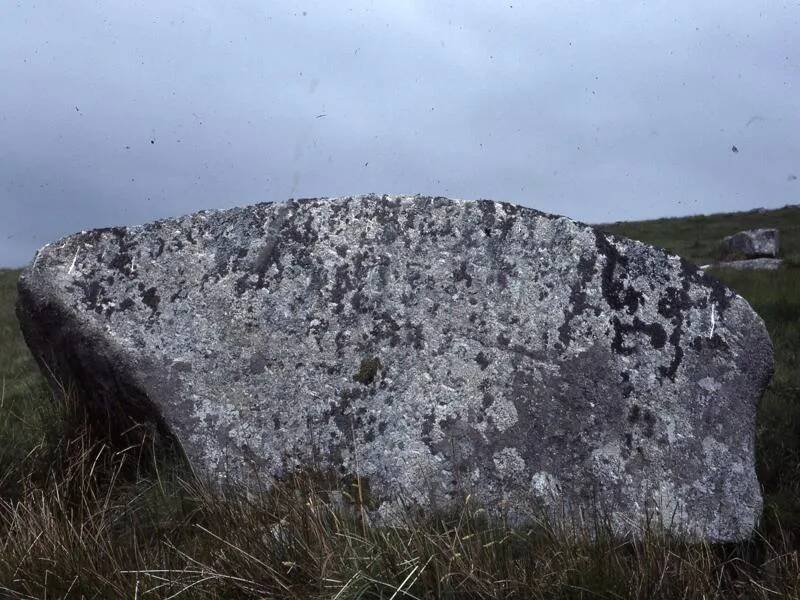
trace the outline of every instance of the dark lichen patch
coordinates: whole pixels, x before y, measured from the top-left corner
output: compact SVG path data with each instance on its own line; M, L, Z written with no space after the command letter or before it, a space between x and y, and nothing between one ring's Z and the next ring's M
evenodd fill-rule
M375 322L371 331L373 337L379 340L389 340L390 347L395 347L400 343L401 339L398 333L402 328L388 311L376 312L372 315Z
M424 328L423 323L415 324L408 320L403 324L406 329L406 343L416 350L423 350L425 345Z
M483 351L479 351L475 358L475 362L480 366L481 370L484 370L491 364L492 360L485 355Z
M692 302L686 290L681 289L671 286L666 289L658 303L658 310L659 314L676 322L676 319L680 319L682 315L692 307Z
M681 334L682 330L679 322L673 330L669 340L674 349L673 359L671 361L668 367L660 366L659 371L662 376L674 380L677 370L681 363L684 355L684 351L680 344Z
M640 304L644 304L644 298L641 293L630 286L626 286L623 282L627 277L628 257L622 255L603 233L595 231L596 246L599 255L605 256L606 260L601 275L601 284L603 297L611 308L619 311L626 309L629 314L633 314L637 311Z
M708 300L716 304L721 314L723 314L736 294L720 282L719 280L707 273L698 269L697 266L681 258L681 277L684 289L688 290L691 284L699 285L706 288L710 289Z
M716 350L728 349L728 344L716 333L709 337L695 336L690 345L692 349L699 352L705 349Z
M646 437L651 438L653 437L656 420L655 416L650 409L646 409L644 415L645 429L644 433Z
M158 295L155 287L151 287L142 293L142 302L152 310L151 314L154 315L157 311L160 300L160 296Z
M383 370L383 365L378 357L375 357L367 359L362 359L358 372L353 376L353 380L364 385L369 385L373 382L379 370Z
M93 311L98 314L103 314L103 303L106 293L105 289L99 280L96 279L91 281L79 280L75 282L75 286L82 290L83 296L80 300L86 308Z
M629 412L628 417L628 423L636 423L639 419L641 415L641 407L637 404L633 404Z
M629 355L636 351L636 346L624 346L624 336L633 333L645 333L650 339L651 344L654 349L659 349L663 348L667 340L667 334L663 327L658 323L646 323L635 316L631 324L622 323L616 315L612 320L614 331L611 347L614 352L624 355Z
M155 250L151 249L150 254L151 258L154 259L159 258L163 253L165 246L165 240L162 238L156 238L156 246Z
M464 280L466 287L471 287L473 280L472 276L468 273L467 268L467 261L462 261L457 269L453 273L453 279L456 284Z

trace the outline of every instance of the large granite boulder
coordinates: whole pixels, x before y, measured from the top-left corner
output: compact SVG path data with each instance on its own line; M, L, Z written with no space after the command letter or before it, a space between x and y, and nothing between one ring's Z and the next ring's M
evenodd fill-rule
M28 343L44 368L72 390L99 419L148 421L178 441L200 472L247 481L254 472L270 481L300 469L360 478L374 518L389 520L408 502L430 510L460 503L466 495L517 522L544 514L593 519L600 512L621 532L634 532L645 518L659 520L686 537L731 541L749 536L763 506L754 468L755 408L772 371L772 345L763 324L744 299L678 257L638 242L610 236L568 219L505 203L422 197L365 197L294 201L194 214L144 225L82 232L41 248L20 281L19 317Z
M777 229L767 229L764 228L742 231L724 238L723 243L727 254L731 256L742 257L750 259L759 258L777 258L779 250L779 235Z

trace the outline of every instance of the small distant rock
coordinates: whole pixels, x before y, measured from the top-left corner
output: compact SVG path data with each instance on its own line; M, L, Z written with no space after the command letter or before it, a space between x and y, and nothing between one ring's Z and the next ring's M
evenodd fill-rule
M722 262L712 265L705 265L700 269L706 269L712 266L715 268L728 268L740 270L775 270L779 269L783 262L781 259L767 258L758 258L756 259L749 259L736 261Z
M741 256L748 259L759 258L777 258L779 250L779 234L777 229L754 229L752 230L745 230L724 238L723 243L727 252L733 256Z

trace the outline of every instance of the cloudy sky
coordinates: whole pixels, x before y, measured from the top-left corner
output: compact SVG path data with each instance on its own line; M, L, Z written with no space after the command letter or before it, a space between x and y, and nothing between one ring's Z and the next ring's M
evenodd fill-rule
M780 206L800 201L800 2L771 0L546 2L390 1L339 2L243 0L97 1L44 2L0 0L0 266L28 263L37 247L66 234L93 227L137 223L205 208L220 208L268 200L367 193L416 193L505 200L593 222Z

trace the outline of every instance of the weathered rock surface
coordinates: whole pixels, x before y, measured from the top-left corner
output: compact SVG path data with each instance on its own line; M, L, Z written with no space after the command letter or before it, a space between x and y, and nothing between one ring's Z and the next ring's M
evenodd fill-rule
M746 258L774 258L778 256L779 248L779 235L777 229L754 229L739 232L733 235L725 237L723 240L727 251L732 255L744 256Z
M632 531L649 514L689 536L729 541L749 536L763 504L754 468L755 410L772 370L772 346L763 324L744 299L676 256L634 241L609 236L571 220L504 203L420 197L367 197L309 200L206 212L145 225L82 232L42 248L21 279L18 312L27 341L39 360L74 389L96 414L150 420L179 440L192 463L209 474L245 479L255 470L275 479L297 469L320 469L367 480L377 518L390 518L402 498L428 508L457 503L464 494L519 521L546 511L590 518L599 508L621 532Z

